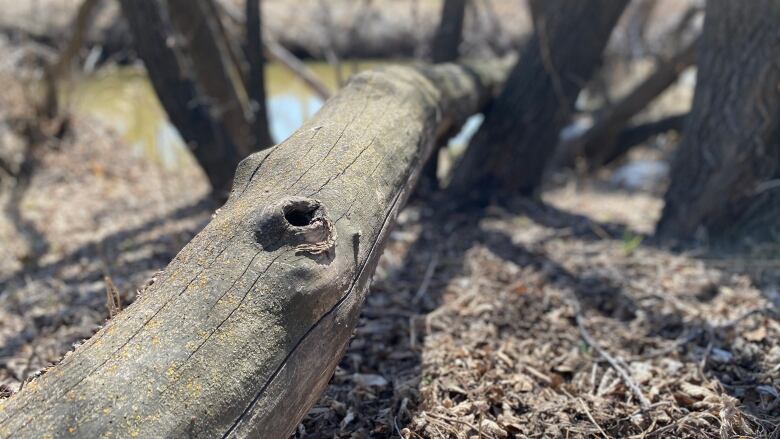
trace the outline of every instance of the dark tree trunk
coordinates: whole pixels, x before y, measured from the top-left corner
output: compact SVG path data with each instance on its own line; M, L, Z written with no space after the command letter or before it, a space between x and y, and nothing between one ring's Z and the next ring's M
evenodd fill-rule
M201 96L195 81L184 64L184 58L177 43L171 43L171 25L167 15L159 0L121 0L122 9L133 35L136 49L144 63L155 91L170 119L192 151L208 178L216 195L226 195L231 187L234 170L244 156L233 142L223 126L212 117L208 103Z
M539 186L544 169L556 146L560 129L568 122L579 92L599 65L602 52L621 13L627 4L626 0L571 1L567 0L532 0L531 5L534 16L535 32L511 73L505 88L486 114L483 124L475 135L453 174L452 187L456 192L466 192L478 186L487 185L514 192L531 193Z
M435 63L441 63L455 61L459 56L459 49L462 39L462 31L467 0L445 0L443 3L440 21L432 42L431 53L431 61ZM438 178L438 152L434 152L425 165L422 176L421 188L432 190L438 189L439 185Z
M459 49L462 39L462 31L467 0L445 0L443 4L441 15L441 19L433 40L431 52L431 60L435 63L449 62L457 59L459 55Z
M259 150L273 145L269 128L266 101L264 70L265 63L262 36L262 16L260 0L246 0L246 49L249 71L247 88L250 100L254 130L254 149Z
M780 69L776 66L780 55L780 0L756 0L748 4L729 0L709 0L707 4L702 44L699 52L698 77L692 110L687 120L682 141L673 165L671 183L665 197L666 204L656 232L661 238L688 239L702 226L712 235L724 234L734 223L750 222L744 215L761 216L752 206L753 202L765 199L771 191L765 183L777 173L780 144Z
M244 85L240 67L231 56L230 43L222 31L218 15L211 0L164 0L174 29L177 46L186 57L202 98L208 102L212 118L224 126L225 130L243 157L257 150L248 93ZM270 139L265 139L268 143L265 147L270 146Z

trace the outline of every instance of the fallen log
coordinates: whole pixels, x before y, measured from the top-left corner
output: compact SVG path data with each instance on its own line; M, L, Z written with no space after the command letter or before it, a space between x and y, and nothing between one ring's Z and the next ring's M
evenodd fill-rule
M439 137L480 110L502 83L510 62L470 68L453 64L411 67L389 67L357 74L317 115L281 144L248 157L238 166L231 197L205 228L187 245L136 302L108 322L104 328L42 376L26 384L19 393L0 403L0 437L236 437L287 438L322 392L344 352L355 325L371 277L395 219Z

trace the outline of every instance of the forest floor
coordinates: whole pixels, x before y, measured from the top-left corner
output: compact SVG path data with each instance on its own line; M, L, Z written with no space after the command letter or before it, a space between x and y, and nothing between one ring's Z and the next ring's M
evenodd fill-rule
M623 192L600 178L544 192L541 200L518 199L499 207L457 208L434 195L418 199L402 212L379 267L354 338L325 394L300 425L297 438L338 438L671 437L780 437L780 247L756 246L735 253L703 246L675 249L659 245L647 238L660 211L661 199L651 192ZM0 200L0 370L0 397L7 396L98 329L109 316L105 292L113 283L126 306L137 291L201 229L217 206L208 199L206 182L194 163L186 161L170 171L138 154L93 119L73 117L69 134L54 147L37 148L30 184L23 191L4 180ZM19 139L0 126L2 153L12 157L20 155ZM0 114L0 122L24 115ZM20 107L6 103L0 110Z
M300 425L297 438L355 437L453 438L556 437L777 437L780 418L780 336L777 249L757 248L735 256L702 247L674 251L647 241L662 204L655 194L623 192L592 182L545 192L543 202L519 199L503 207L456 209L434 198L415 201L403 212L381 262L355 336L325 395ZM72 139L41 153L30 186L15 208L7 205L9 191L4 191L0 244L5 256L0 264L0 382L6 395L90 335L107 319L106 276L115 284L125 304L205 224L215 206L206 198L207 188L196 166L186 164L168 172L136 155L93 121L74 119ZM38 246L40 256L31 261L30 249Z
M544 195L545 203L517 199L511 208L490 207L479 211L435 213L425 203L407 207L386 251L354 339L327 392L302 425L298 437L441 437L446 438L561 437L776 437L780 432L780 325L778 321L777 254L765 249L737 257L700 248L679 252L641 242L659 214L660 200L655 196L598 190L595 186L555 190Z

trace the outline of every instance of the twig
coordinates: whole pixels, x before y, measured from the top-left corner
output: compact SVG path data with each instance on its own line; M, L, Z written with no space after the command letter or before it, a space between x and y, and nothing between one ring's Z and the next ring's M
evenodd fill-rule
M263 38L262 44L268 56L279 62L306 84L324 101L330 97L331 93L328 87L312 72L310 68L292 53L276 41L269 38ZM226 17L238 25L244 26L246 21L244 13L228 2L222 0L216 2L217 7L224 13Z
M590 378L591 384L591 389L590 393L594 395L597 389L596 381L596 377L598 369L598 362L594 362L593 365L591 372Z
M522 366L524 370L532 375L541 381L548 385L552 384L552 380L541 372L534 368L526 364L523 364Z
M760 314L763 315L771 312L773 308L767 307L762 307L760 308L755 308L747 311L740 315L735 318L716 326L713 330L719 330L730 329L736 326L744 320L754 315Z
M417 336L416 331L415 320L416 316L410 316L409 319L409 343L410 349L415 349L416 345L416 340Z
M713 347L713 343L712 341L713 335L711 331L709 334L709 341L706 348L703 356L699 364L699 373L702 377L706 376L703 374Z
M639 439L645 439L648 433L650 433L655 427L657 423L656 419L653 419L651 424L648 428L644 430L638 438Z
M37 352L35 346L31 346L31 352L25 367L19 377L20 381L20 385L17 391L21 391L26 384L36 378L29 373L33 370L31 366L37 355Z
M121 298L117 288L115 286L110 277L107 274L104 278L106 287L107 305L109 316L109 318L112 318L119 313L122 309Z
M580 404L585 412L590 421L596 426L599 431L605 438L609 439L609 437L598 423L593 417L584 401L580 398L577 398L577 400Z
M427 268L422 281L413 299L413 302L419 302L427 291L438 263L438 253L434 253Z
M322 100L326 100L330 97L331 93L329 89L306 65L280 44L272 40L265 40L264 45L266 49L273 58L279 62L294 74L312 89Z
M335 43L335 25L332 19L331 12L325 0L320 0L320 6L323 22L325 29L327 42L325 41L326 45L322 47L323 53L328 63L333 68L337 83L338 88L342 88L345 82L343 77L340 58L336 52Z
M651 404L644 395L639 386L626 369L622 366L618 360L602 348L600 346L591 335L584 326L582 316L578 313L576 316L576 321L582 338L602 356L616 371L619 374L626 385L631 390L640 402L640 407L645 411L649 409Z
M425 416L427 416L444 421L455 422L467 426L475 431L479 432L480 430L479 428L468 422L457 419L435 414L428 412L424 412Z
M672 353L693 340L702 333L698 330L694 330L687 335L676 340L669 346L641 355L637 355L629 358L629 361L644 361L666 355Z

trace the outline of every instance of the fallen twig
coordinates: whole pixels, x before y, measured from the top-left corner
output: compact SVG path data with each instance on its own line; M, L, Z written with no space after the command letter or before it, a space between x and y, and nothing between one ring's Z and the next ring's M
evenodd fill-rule
M115 286L110 277L107 274L104 278L106 289L107 303L107 307L109 318L112 318L118 314L122 309L121 298L117 288Z
M434 253L427 268L422 281L413 299L414 302L419 302L427 291L436 268L438 264L438 253Z
M619 360L614 357L602 348L600 346L584 326L581 314L576 314L576 321L582 338L601 355L620 376L626 385L638 399L641 408L645 411L649 409L651 404L644 395L639 386L626 369L621 365Z
M598 430L604 437L608 439L609 437L604 431L602 428L594 418L588 409L586 404L585 403L581 398L577 398L577 400L580 404L585 412L585 413L590 421L595 425Z

